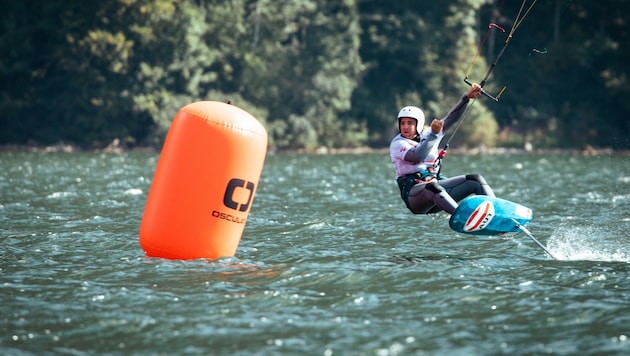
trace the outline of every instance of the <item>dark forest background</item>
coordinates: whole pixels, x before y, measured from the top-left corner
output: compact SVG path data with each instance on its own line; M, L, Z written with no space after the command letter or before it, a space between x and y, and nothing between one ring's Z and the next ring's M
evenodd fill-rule
M470 71L470 81L480 81L504 45L508 34L488 25L494 23L510 32L523 0L148 0L85 1L81 0L3 0L0 17L0 144L35 145L70 144L85 148L100 148L118 138L127 146L160 146L175 114L183 105L200 100L230 101L257 117L268 130L272 149L332 147L386 146L394 133L396 113L403 104L421 106L429 118L442 117L468 88L463 80L485 36L480 55ZM630 49L629 28L630 0L539 0L518 28L484 88L494 95L507 86L498 103L482 97L476 101L453 141L460 146L521 147L528 141L536 147L556 148L605 147L630 150Z

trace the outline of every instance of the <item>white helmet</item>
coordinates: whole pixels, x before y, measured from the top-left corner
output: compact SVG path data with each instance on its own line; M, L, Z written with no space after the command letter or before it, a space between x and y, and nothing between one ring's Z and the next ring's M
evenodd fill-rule
M402 108L399 112L397 117L399 124L400 129L400 119L404 117L412 118L417 120L416 127L422 129L423 125L424 127L425 116L423 112L420 108L413 106L407 106Z

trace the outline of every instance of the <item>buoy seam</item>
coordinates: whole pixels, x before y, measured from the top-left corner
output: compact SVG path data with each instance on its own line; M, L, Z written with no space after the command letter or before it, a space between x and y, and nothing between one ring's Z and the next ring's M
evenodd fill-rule
M263 131L253 130L247 128L241 125L230 123L226 121L219 121L211 119L209 115L203 111L197 110L192 110L186 107L181 109L187 113L199 118L207 122L207 123L225 127L241 133L246 133L266 138L267 134L261 124Z

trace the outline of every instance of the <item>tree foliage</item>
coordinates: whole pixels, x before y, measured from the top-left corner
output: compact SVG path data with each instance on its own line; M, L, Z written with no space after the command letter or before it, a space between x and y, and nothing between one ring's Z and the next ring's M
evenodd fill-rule
M522 1L486 0L421 1L347 0L117 0L86 2L51 0L8 1L0 18L0 83L0 143L70 143L88 147L101 147L118 137L129 145L142 144L160 145L177 110L190 102L202 100L232 101L261 120L270 134L270 146L278 148L385 146L395 132L395 114L402 105L420 105L429 118L442 117L466 90L465 75L479 82L504 46L507 34L487 27L490 21L508 30L514 25ZM628 62L628 0L585 1L555 0L538 2L515 33L484 88L495 94L506 84L507 89L498 103L482 98L475 101L452 142L462 145L521 145L528 141L540 146L569 147L588 145L630 149L628 116L630 88Z

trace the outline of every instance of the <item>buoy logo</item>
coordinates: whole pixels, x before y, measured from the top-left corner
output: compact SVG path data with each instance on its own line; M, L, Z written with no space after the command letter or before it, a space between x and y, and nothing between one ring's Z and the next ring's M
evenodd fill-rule
M237 211L244 212L248 210L253 197L255 185L251 182L236 178L232 178L228 184L224 196L224 205L229 208Z
M489 224L493 218L495 214L494 207L492 203L488 201L484 201L474 210L466 222L463 228L464 232L471 232L481 230L485 228Z

